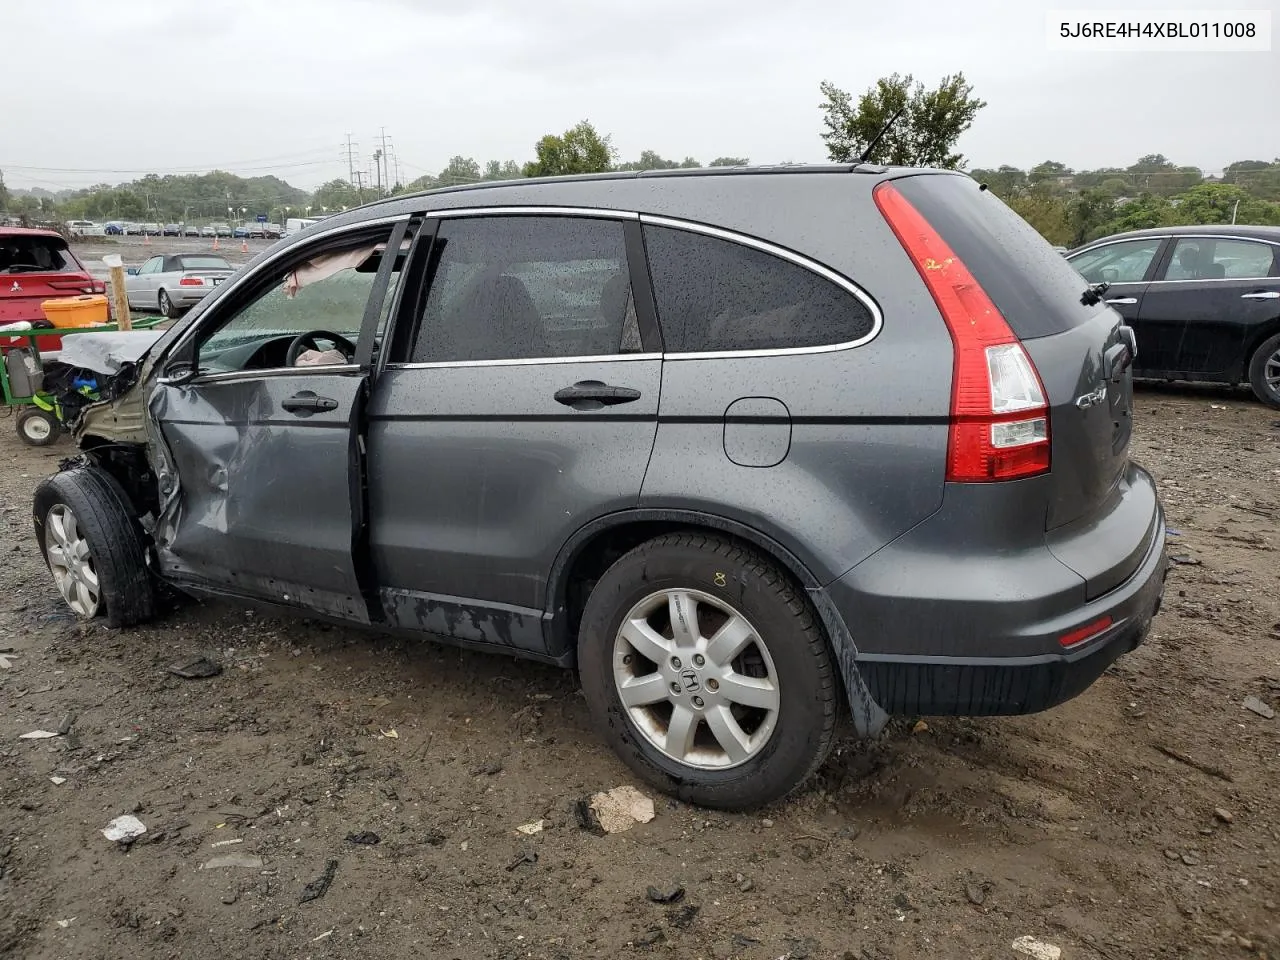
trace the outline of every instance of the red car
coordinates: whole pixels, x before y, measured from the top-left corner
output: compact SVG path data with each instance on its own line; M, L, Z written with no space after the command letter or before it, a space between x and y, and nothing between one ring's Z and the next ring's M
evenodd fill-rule
M83 294L101 294L106 292L105 282L94 278L70 250L66 240L54 231L0 226L0 326L19 321L34 321L46 319L40 305L46 300ZM42 352L56 351L61 348L59 338L46 338L41 341ZM0 350L23 344L26 339L0 336Z

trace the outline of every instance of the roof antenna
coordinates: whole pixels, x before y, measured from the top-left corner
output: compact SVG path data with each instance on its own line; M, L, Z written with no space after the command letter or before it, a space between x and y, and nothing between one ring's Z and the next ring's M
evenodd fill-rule
M906 109L906 104L899 108L882 128L868 145L866 149L858 159L857 163L865 163L872 152L884 136L891 129L898 119Z

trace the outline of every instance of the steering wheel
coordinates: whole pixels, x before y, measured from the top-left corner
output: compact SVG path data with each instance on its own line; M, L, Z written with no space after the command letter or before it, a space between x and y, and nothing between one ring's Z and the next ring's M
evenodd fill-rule
M287 350L285 361L286 367L293 367L301 353L306 349L321 350L318 340L323 340L332 343L337 349L343 353L347 363L352 360L356 351L356 346L345 337L326 330L314 330L299 335L291 341Z

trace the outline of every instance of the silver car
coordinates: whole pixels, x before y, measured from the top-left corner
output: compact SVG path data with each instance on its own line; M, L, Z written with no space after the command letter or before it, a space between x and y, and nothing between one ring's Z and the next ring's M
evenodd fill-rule
M147 311L158 311L168 317L175 318L199 301L234 272L235 268L222 257L204 254L186 254L182 255L160 255L150 258L139 268L129 268L125 283L127 299L131 308Z

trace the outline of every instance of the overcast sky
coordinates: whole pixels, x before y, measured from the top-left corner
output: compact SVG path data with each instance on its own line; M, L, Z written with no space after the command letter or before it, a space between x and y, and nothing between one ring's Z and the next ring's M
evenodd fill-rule
M962 70L988 105L959 144L971 167L1059 160L1075 168L1128 164L1151 151L1213 171L1236 159L1270 159L1280 153L1280 53L1080 53L1047 50L1045 11L1086 4L1027 0L860 2L849 0L461 0L450 5L423 0L60 0L54 4L7 1L3 16L6 93L0 104L0 168L10 186L62 187L130 180L144 172L201 172L216 166L246 175L274 174L305 188L347 173L342 143L350 132L366 167L384 125L406 181L444 166L452 155L525 161L539 137L589 118L627 160L650 148L669 158L747 156L754 163L826 160L820 125L818 82L826 79L857 93L894 70L934 83L945 74ZM1276 0L1199 0L1198 9L1274 8ZM1189 5L1131 0L1125 6L1159 8Z

